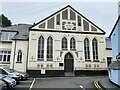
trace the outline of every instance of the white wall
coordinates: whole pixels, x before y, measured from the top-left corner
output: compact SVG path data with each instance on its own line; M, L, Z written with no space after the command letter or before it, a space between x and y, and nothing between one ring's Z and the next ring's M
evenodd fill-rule
M104 57L106 60L107 55L106 57L106 52L105 39L104 35L86 34L81 34L69 33L49 32L30 31L29 40L29 52L28 61L29 59L28 64L28 69L41 69L41 68L54 70L55 69L59 70L63 70L65 68L63 67L59 67L59 63L64 63L64 58L65 54L69 52L73 55L74 59L74 69L80 70L81 69L86 69L86 64L91 64L91 68L87 68L92 70L93 69L100 70L102 68L106 69L107 65L105 60L104 62L103 59ZM44 61L37 61L37 57L38 43L38 39L42 34L45 40L45 45L47 40L47 38L50 36L54 37L53 38L54 45L53 48L54 46L53 50L54 48L53 55L53 62L49 61L46 61L46 44L45 46L45 56ZM77 50L75 51L71 51L68 47L68 50L66 51L61 50L61 41L62 37L65 37L63 36L67 37L68 41L69 41L71 37L74 37L76 41L76 48ZM90 50L91 58L91 62L85 62L84 55L84 40L86 37L89 38L90 42ZM92 49L92 39L95 38L98 40L98 47L99 61L101 62L93 62ZM50 68L47 67L47 64L51 64L54 66ZM39 67L39 68L37 67L38 63L39 65L43 64L45 66L43 67ZM94 68L94 65L99 65L99 68ZM60 54L62 51L62 55L60 58ZM78 53L78 57L77 57L76 53ZM82 57L82 60L79 59ZM57 59L58 57L58 61ZM68 43L69 45L69 42Z
M18 40L16 41L17 42L13 41L12 48L12 54L11 61L12 61L10 66L12 66L10 67L15 69L15 70L27 72L26 71L27 58L27 54L28 50L27 52L28 48L28 41L22 41ZM22 63L16 63L17 61L17 54L20 49L22 52ZM16 47L15 45L16 43ZM14 55L15 53L15 57ZM14 51L15 51L15 52L14 53Z
M11 50L12 46L12 41L11 43L7 42L1 42L0 40L0 50Z

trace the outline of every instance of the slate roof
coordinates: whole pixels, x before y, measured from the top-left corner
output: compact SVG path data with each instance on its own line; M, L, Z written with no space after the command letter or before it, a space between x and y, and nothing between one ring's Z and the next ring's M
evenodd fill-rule
M5 28L9 30L11 29L12 30L18 31L18 33L11 39L14 40L28 40L29 36L29 27L32 25L26 24L19 24L17 25L10 26Z
M109 69L120 70L120 61L114 61L109 65Z
M17 30L9 29L11 28L7 29L6 27L0 27L0 31L8 31L13 32L17 32Z

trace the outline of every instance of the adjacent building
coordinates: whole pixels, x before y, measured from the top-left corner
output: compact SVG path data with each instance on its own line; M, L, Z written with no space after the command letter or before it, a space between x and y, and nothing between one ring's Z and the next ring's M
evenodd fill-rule
M113 29L110 35L110 37L112 44L112 58L113 56L112 62L109 67L109 71L108 69L109 75L109 79L116 84L120 86L120 61L117 61L116 56L119 55L120 55L120 16L119 16L117 21L116 24L115 24Z
M3 42L2 38L5 36L1 37L1 42L2 48L3 48L4 44L10 45L9 50L10 48L10 59L9 63L6 63L5 65L18 70L27 72L31 75L38 76L63 76L67 74L65 73L71 73L75 75L86 74L101 74L106 73L108 65L108 64L111 60L112 55L111 54L111 46L107 43L110 43L109 39L105 38L105 31L104 31L99 27L84 16L69 5L51 15L37 23L31 26L31 25L22 24L10 26L11 27L6 27L7 30L11 30L15 31L14 35L11 42L7 42L7 43ZM1 52L5 51L6 50L0 48ZM1 54L2 58L5 58L4 54ZM3 65L3 62L1 62L1 65ZM2 32L1 35L3 35Z
M118 2L118 18L113 28L113 29L110 34L109 38L111 39L112 47L112 58L113 56L112 62L109 67L108 71L109 75L109 79L114 83L120 86L120 60L116 60L119 59L120 59L120 58L117 58L118 54L120 57L120 2Z

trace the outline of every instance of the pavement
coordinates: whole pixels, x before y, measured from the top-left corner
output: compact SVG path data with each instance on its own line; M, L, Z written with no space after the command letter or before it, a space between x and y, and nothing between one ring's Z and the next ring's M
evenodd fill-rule
M108 77L105 77L101 79L98 81L99 86L102 88L104 89L102 90L113 90L111 89L115 90L113 89L117 90L120 90L120 87L119 87L110 81Z

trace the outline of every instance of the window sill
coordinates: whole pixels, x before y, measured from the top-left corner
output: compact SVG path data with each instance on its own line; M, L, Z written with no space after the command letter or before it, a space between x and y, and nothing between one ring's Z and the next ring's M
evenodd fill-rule
M53 61L53 59L47 59L47 61Z
M91 60L86 60L88 59L84 60L87 62L91 62Z
M69 50L67 49L61 49L64 50Z
M21 62L15 62L18 63L23 63Z
M3 43L12 43L12 41L0 41Z
M93 62L99 62L99 60L93 60Z
M75 49L71 49L69 50L76 51L76 49Z
M44 61L44 59L37 59L37 61Z
M10 64L10 62L0 62L0 64Z

